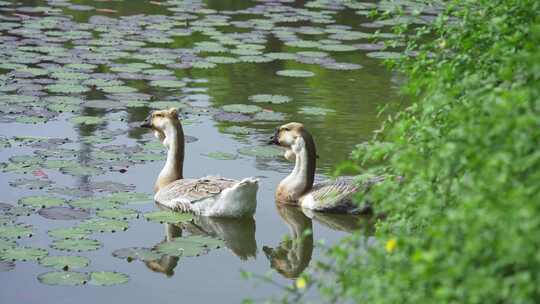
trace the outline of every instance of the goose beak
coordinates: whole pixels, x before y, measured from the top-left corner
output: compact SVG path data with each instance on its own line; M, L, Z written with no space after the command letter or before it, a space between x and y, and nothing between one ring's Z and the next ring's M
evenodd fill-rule
M273 136L271 136L269 141L268 144L272 145L280 145L279 140L279 129L276 128Z
M151 125L151 113L140 125L140 127L145 128L149 128L153 127Z

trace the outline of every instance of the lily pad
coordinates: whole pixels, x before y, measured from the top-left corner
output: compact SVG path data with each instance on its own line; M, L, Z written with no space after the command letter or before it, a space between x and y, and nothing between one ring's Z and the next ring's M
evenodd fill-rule
M156 80L150 82L150 85L165 88L180 88L185 86L185 83L181 81L175 80Z
M281 70L276 72L276 74L280 76L284 76L298 78L303 78L312 77L316 74L310 71L300 70L296 70L292 69L290 70Z
M47 207L49 208L44 208L38 211L38 214L48 219L55 220L78 220L90 218L91 214L87 211L81 209L77 209L68 207Z
M66 271L72 269L77 269L87 267L90 263L90 259L82 256L49 256L42 258L39 262L40 265Z
M100 272L94 272L90 273L90 284L94 285L103 286L109 286L128 283L129 279L129 276L125 274L117 272L108 272L102 271Z
M43 208L63 205L65 202L65 200L59 198L44 196L29 196L31 197L27 197L20 199L18 203L24 206L27 206L37 208Z
M57 84L53 84L46 86L47 90L53 93L58 93L73 94L82 93L86 92L90 90L88 87L72 83L61 83Z
M33 232L31 226L17 225L14 225L10 226L0 226L0 237L5 238L11 239L15 238L19 239L25 237L31 237Z
M129 224L125 221L109 219L90 219L79 224L78 226L79 228L93 232L109 232L124 231L128 229Z
M210 250L222 247L224 244L221 240L210 237L204 236L190 236L184 237L177 238L172 241L159 244L156 249L157 252L171 256L188 256L198 256L202 254L206 253Z
M140 203L147 203L152 200L152 196L149 195L149 194L137 192L117 192L107 196L108 199L114 202L124 204L129 203L127 204Z
M254 105L236 104L229 104L231 105L226 105L222 107L223 111L228 112L246 114L253 114L262 111L262 108L258 106Z
M290 97L282 95L262 94L258 94L249 97L249 100L253 102L260 103L281 104L290 102L292 100Z
M124 220L133 219L138 217L138 213L136 210L130 209L121 209L117 208L119 209L110 209L100 210L96 212L96 216L97 215L103 218L112 219L119 219Z
M145 213L144 216L147 220L155 222L173 224L189 222L193 219L193 215L187 213L183 213L168 211L157 211L153 212Z
M35 261L43 258L48 255L48 251L42 248L32 247L17 247L13 248L9 248L3 251L0 251L0 260L7 261Z
M49 272L38 275L38 280L42 283L48 285L75 286L85 284L88 282L89 278L87 274L85 273L66 271L52 271L54 272Z
M285 116L283 113L271 111L264 111L257 113L254 117L255 120L262 121L281 121L285 120Z
M238 122L244 122L251 121L254 119L250 116L245 114L237 113L221 112L216 114L212 117L217 121Z
M378 51L376 52L371 52L366 54L367 57L379 59L398 59L404 57L404 55L400 53L396 52L382 51Z
M148 248L138 247L132 247L128 248L124 248L116 250L112 253L113 256L119 258L128 260L130 263L132 260L151 261L160 259L163 255L152 250Z
M99 241L91 239L63 239L61 240L55 240L51 246L53 248L58 250L67 251L79 251L77 252L86 251L93 251L97 250L102 247Z
M224 129L223 132L232 134L241 135L245 135L252 134L253 132L253 130L249 128L245 127L237 126L231 126Z
M53 238L58 239L81 239L85 238L91 234L91 232L83 229L79 227L71 227L69 228L59 228L53 229L48 231L48 235Z
M248 147L242 148L238 150L239 153L244 155L251 156L266 158L271 158L278 157L282 155L283 155L283 150L277 147L271 146L255 146L253 147Z
M237 155L235 154L224 152L209 152L211 153L203 154L203 155L210 158L220 160L233 160L237 158Z
M8 249L13 248L17 246L17 243L14 241L10 240L0 239L0 251L2 251Z
M74 207L86 209L105 209L114 208L118 206L119 204L115 201L106 198L100 197L93 197L91 198L83 198L78 200L70 201L69 204L70 205Z

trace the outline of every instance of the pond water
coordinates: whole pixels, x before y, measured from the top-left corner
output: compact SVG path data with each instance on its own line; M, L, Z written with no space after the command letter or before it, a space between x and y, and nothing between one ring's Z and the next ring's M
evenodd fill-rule
M122 1L53 0L47 1L0 1L0 179L0 284L0 303L89 303L117 301L133 303L165 303L174 301L205 303L212 301L235 303L245 298L262 299L278 295L281 291L271 284L242 279L241 270L264 275L274 268L274 280L287 286L321 253L316 241L324 239L331 244L353 229L370 230L368 220L335 215L305 215L298 209L276 206L273 196L276 185L293 167L266 144L275 127L290 121L302 122L313 135L318 149L317 180L325 179L356 145L370 138L383 119L377 115L381 106L401 104L397 91L399 78L385 70L380 58L397 55L370 41L375 30L388 31L364 17L376 4L332 1L145 1ZM184 173L187 178L215 174L233 178L259 176L258 209L253 219L235 220L200 218L174 225L147 220L145 214L158 210L151 199L155 179L164 163L165 151L147 130L137 127L150 110L179 107L187 140ZM177 256L163 254L164 246L175 237L186 241L192 254ZM85 256L77 261L48 259L44 256ZM294 243L304 229L312 229L313 235ZM67 264L69 273L61 269Z

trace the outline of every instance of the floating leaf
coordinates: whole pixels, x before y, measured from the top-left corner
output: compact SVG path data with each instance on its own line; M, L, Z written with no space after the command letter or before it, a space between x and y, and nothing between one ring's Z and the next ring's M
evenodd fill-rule
M148 203L149 201L153 201L152 196L148 195L150 194L135 192L117 192L107 196L108 199L114 202L123 204L130 203L128 204L137 203Z
M311 77L315 75L314 73L310 71L300 70L294 70L290 69L292 70L281 70L276 72L277 75L291 77L300 78L304 78Z
M376 52L371 52L366 54L367 57L379 59L398 59L403 57L404 55L400 53L396 52L380 51Z
M281 104L290 102L292 100L290 97L282 95L262 94L258 94L249 97L249 100L253 102L260 103Z
M174 224L188 222L194 218L191 214L168 211L156 211L154 212L145 213L144 216L147 220L162 223Z
M87 209L105 209L114 208L118 206L119 206L118 202L105 198L101 197L94 197L92 198L85 198L69 202L69 205L80 208Z
M285 117L283 113L276 112L272 111L263 111L258 113L254 116L255 121L256 120L265 121L281 121L285 120Z
M128 275L122 273L116 272L108 272L103 271L99 272L94 272L90 273L90 284L101 286L108 286L122 284L128 283L129 279Z
M245 127L235 126L231 126L224 129L223 132L228 133L240 135L247 135L253 133L252 129Z
M99 241L91 239L64 239L60 240L55 240L51 246L53 248L64 251L79 251L77 252L86 251L92 251L97 250L101 247L101 243Z
M71 227L69 228L59 228L53 229L48 231L48 235L53 238L58 239L81 239L85 238L92 233L79 227Z
M252 147L248 147L242 148L238 150L239 153L244 155L251 156L267 158L271 158L276 157L283 155L283 150L280 148L272 146L256 146Z
M15 225L11 226L0 226L0 237L5 238L11 239L12 238L17 238L19 239L25 237L31 237L33 232L31 226Z
M48 219L55 220L76 220L87 219L92 215L90 213L84 210L67 207L48 207L50 208L45 208L38 211L38 214Z
M150 82L150 85L165 88L180 88L185 86L185 83L181 81L175 80L156 80Z
M75 269L87 267L90 263L90 259L80 256L49 256L42 258L39 262L39 264L46 267L51 267L60 270L68 271L66 270L70 269Z
M253 114L262 111L262 108L258 106L254 105L234 104L230 104L222 107L222 108L225 112L229 112L245 114Z
M224 245L222 241L217 239L205 236L190 236L184 237L177 238L172 241L159 244L156 248L157 252L171 256L197 256L207 252L211 249L222 247Z
M203 155L210 158L220 160L233 160L237 158L237 155L235 154L224 152L210 152L208 153Z
M163 254L155 252L148 248L136 247L132 247L128 248L124 248L116 250L112 253L113 256L118 258L127 259L129 262L133 260L150 261L157 260L161 258Z
M0 251L2 251L8 249L13 248L17 246L17 243L14 241L10 240L0 239Z
M40 259L48 255L48 251L42 248L32 247L16 247L14 248L10 248L0 251L0 260L7 261L35 261Z
M55 93L65 93L67 94L82 93L86 92L90 90L88 87L76 84L70 83L61 83L57 84L53 84L49 85L46 87L50 92Z
M31 197L27 197L20 199L18 203L24 206L28 206L36 208L43 208L55 206L59 206L65 203L65 200L59 198L44 196L29 196Z
M75 286L85 284L88 282L89 278L87 274L85 273L66 271L52 271L54 272L49 272L38 275L38 280L42 283L48 285Z
M136 218L138 217L138 213L136 210L130 209L107 209L103 210L100 210L96 212L96 216L97 215L104 218L111 219L119 219L126 220Z
M93 232L110 232L123 231L127 230L128 226L129 226L127 222L119 220L107 219L90 219L79 224L78 226L79 228Z

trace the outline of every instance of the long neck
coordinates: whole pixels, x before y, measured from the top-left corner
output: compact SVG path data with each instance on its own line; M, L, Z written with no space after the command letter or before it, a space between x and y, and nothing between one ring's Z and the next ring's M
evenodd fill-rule
M314 142L310 134L306 132L302 134L302 142L299 143L299 148L295 152L296 157L295 162L295 166L293 170L280 184L280 188L283 193L282 196L286 196L286 201L296 201L311 189L313 185L316 165L316 154Z
M183 178L184 147L184 134L180 123L176 121L171 124L168 124L163 133L165 134L164 145L168 148L166 164L161 171L156 182L155 189L156 192L165 186L172 182Z

